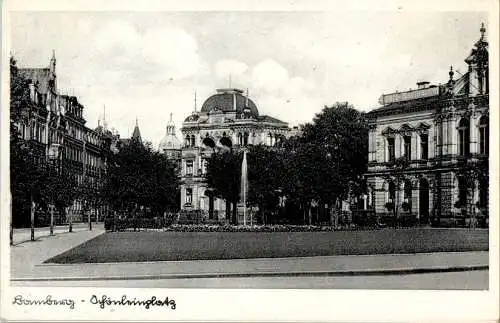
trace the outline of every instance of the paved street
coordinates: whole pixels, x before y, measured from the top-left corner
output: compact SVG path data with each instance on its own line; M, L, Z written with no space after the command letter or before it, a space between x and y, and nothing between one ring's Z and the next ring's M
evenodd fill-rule
M227 278L179 279L127 280L95 281L70 281L13 282L13 286L70 287L116 287L139 288L253 288L270 289L274 288L303 289L309 288L316 289L441 289L472 289L477 290L488 289L488 270L475 271L398 275L339 277L261 277Z

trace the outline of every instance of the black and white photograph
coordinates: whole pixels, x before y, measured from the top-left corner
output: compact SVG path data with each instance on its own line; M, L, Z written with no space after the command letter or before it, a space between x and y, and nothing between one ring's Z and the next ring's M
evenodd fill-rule
M324 8L277 1L283 7L228 4L159 8L159 2L108 2L72 5L56 1L44 9L15 8L15 1L6 1L3 8L2 131L2 263L2 286L10 286L1 297L9 307L1 316L34 315L39 311L63 311L67 317L83 305L95 310L95 318L131 319L125 311L144 311L167 321L188 307L189 299L213 292L241 320L252 321L253 304L260 292L268 294L264 307L272 306L273 293L308 293L321 304L336 304L326 293L351 296L352 315L363 311L364 301L352 295L374 297L386 307L397 308L397 293L456 293L461 297L498 297L498 227L498 73L498 1L430 1L418 9L416 1L380 1L380 7L336 1ZM268 319L292 320L277 301ZM471 304L471 315L490 315L490 303L483 302L484 309ZM328 316L296 316L302 319L337 320L334 311ZM468 302L456 299L456 316ZM287 304L289 311L299 311L297 305Z

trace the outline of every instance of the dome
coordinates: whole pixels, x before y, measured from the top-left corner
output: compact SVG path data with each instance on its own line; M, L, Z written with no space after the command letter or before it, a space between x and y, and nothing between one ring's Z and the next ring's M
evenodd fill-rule
M237 96L236 97L236 111L238 114L242 114L247 104L247 97L243 95L243 91L238 89L219 89L217 94L211 96L202 104L201 112L208 113L215 109L220 110L224 112L229 112L234 111L234 99L233 95ZM251 116L258 117L259 113L257 108L255 104L252 100L248 98L248 107L250 111Z
M193 114L189 116L183 121L186 122L194 122L198 120L199 118L200 117L196 114Z
M175 132L175 124L172 120L172 114L170 114L170 120L167 124L166 129L166 133L165 137L161 140L159 146L159 150L160 152L164 152L166 150L180 150L181 148L181 144L180 140L176 137Z
M181 143L180 141L175 135L171 134L167 134L160 142L159 147L159 151L162 152L165 150L180 150L181 148Z

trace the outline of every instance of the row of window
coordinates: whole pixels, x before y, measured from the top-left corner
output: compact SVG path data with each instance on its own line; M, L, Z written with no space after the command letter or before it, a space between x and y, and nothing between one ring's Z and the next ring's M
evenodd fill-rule
M459 123L458 128L458 151L459 155L464 156L470 155L470 124L468 118L462 118ZM479 154L489 154L489 120L487 116L484 116L480 119L478 128L479 134ZM420 134L420 159L424 160L428 159L428 134ZM411 136L403 136L403 153L406 158L411 159L412 154L411 153L412 147L411 140ZM392 137L387 138L388 161L391 162L395 160L395 138Z
M26 140L30 139L38 141L46 144L46 131L45 124L37 122L33 122L29 127L24 124L25 123L20 123L19 129L21 137L22 138Z
M420 134L420 159L424 160L428 159L428 134ZM395 151L395 139L396 138L392 137L387 138L388 160L389 162L393 162L396 158ZM412 147L411 142L411 136L403 136L403 153L406 158L411 159L411 151Z
M84 138L84 131L79 127L73 125L69 125L68 128L68 132L70 136L78 140L83 140Z
M462 156L466 156L470 155L470 123L468 118L462 118L459 123L458 129L459 139L459 154ZM486 116L482 116L479 121L479 127L478 125L479 135L479 154L489 154L489 118Z
M243 146L247 146L250 142L250 132L240 132L236 135L237 139L238 145ZM265 138L264 143L269 146L273 146L280 142L281 138L280 134L269 133ZM196 139L195 135L186 135L184 142L184 147L194 147L196 144ZM224 132L222 137L220 143L225 146L231 147L233 143L231 139L227 136L225 132ZM203 144L211 147L215 146L215 142L210 138L208 137L203 140ZM256 133L253 133L252 136L256 138Z
M93 167L96 167L101 166L101 160L99 156L93 155L89 153L85 153L82 151L73 147L67 146L65 148L65 154L66 158L75 161L82 162L86 165Z

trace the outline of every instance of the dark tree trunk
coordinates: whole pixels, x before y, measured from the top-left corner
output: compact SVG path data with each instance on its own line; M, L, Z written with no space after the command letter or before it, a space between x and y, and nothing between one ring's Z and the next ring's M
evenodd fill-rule
M311 225L312 225L312 214L311 205L310 201L307 205L308 220L308 224Z
M228 221L230 221L231 215L231 204L230 202L226 200L226 212L225 210L226 215L227 216L225 216Z
M234 201L233 204L232 217L232 221L234 225L237 225L238 224L237 211L237 201Z
M259 207L259 211L261 215L262 221L263 223L261 224L266 225L267 223L267 221L265 212L264 207L262 202L259 202L258 209Z

